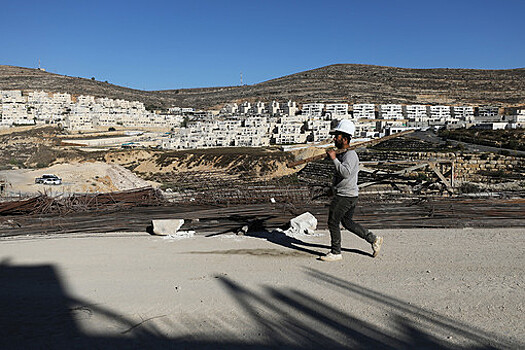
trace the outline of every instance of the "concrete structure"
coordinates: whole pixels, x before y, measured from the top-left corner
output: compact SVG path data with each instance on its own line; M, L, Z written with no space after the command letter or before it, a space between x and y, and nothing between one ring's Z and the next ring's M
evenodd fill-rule
M297 108L296 102L290 100L284 105L283 105L281 109L283 114L290 116L294 116L296 115L298 111L298 106Z
M247 101L245 102L243 102L239 107L238 113L244 115L249 113L251 109L251 103Z
M271 115L276 115L276 114L280 113L280 107L279 102L276 101L272 101L268 108L268 113Z
M357 120L360 119L375 119L375 105L373 104L354 104L353 107L353 118Z
M461 120L468 122L472 122L474 119L474 107L470 106L453 106L453 116L458 119Z
M494 106L479 106L478 109L477 116L484 117L491 117L498 116L499 114L499 108Z
M331 123L344 118L351 119L356 123L356 137L379 137L387 133L414 127L426 127L430 126L456 128L476 125L481 128L499 129L525 127L525 109L511 115L499 115L497 107L481 107L477 110L483 115L474 116L474 108L470 106L437 106L409 105L387 104L380 107L380 119L376 119L375 104L354 104L354 117L348 116L348 104L336 104L310 103L303 105L303 114L297 114L297 103L290 101L281 107L275 100L267 106L262 100L253 105L248 102L242 103L240 110L235 103L225 105L221 111L196 111L192 108L171 107L168 114L148 111L142 102L103 98L84 95L75 97L62 93L53 94L43 91L0 91L0 127L10 127L18 125L53 124L60 125L71 131L99 131L114 128L171 132L162 143L162 147L175 149L209 147L250 146L265 146L273 142L279 144L296 144L308 141L320 141L330 138Z
M310 133L308 141L316 142L326 140L331 138L329 131L331 130L331 126L332 122L329 120L309 120L307 123L307 128Z
M303 115L314 116L322 116L324 108L324 104L320 103L307 103L309 104L304 104L301 109Z
M251 113L255 114L256 115L260 115L264 114L265 110L265 105L263 102L259 101L253 107L252 105Z
M404 119L403 110L402 105L398 104L384 104L380 106L380 118L383 119L393 119L395 120L400 119Z
M344 103L340 103L342 104L326 104L325 107L325 112L327 116L334 118L343 119L347 119L348 117L348 104Z

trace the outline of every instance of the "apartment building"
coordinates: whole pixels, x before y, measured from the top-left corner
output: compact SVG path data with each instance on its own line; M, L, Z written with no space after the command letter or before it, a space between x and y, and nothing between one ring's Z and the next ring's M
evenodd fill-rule
M283 105L281 109L283 114L290 116L294 116L298 113L299 109L298 108L296 102L292 101L288 101L285 105Z
M373 104L354 104L353 107L353 118L357 120L360 119L375 119L375 105Z
M0 91L0 102L3 103L25 103L27 99L24 99L20 90L3 90L5 91Z
M307 121L307 128L310 133L310 137L309 137L308 141L317 142L332 138L329 132L331 129L331 120L314 120Z
M62 122L65 114L67 114L69 103L64 103L62 98L56 94L52 96L43 91L34 91L27 94L27 110L29 115L28 118L34 120L36 124L58 124ZM67 102L67 96L65 100Z
M375 119L364 119L364 118L355 122L356 131L355 132L354 137L357 138L362 138L379 137L378 131L376 128L377 124Z
M268 113L271 115L275 115L280 113L280 107L279 102L275 101L272 101L270 105L269 103L268 109Z
M450 118L451 114L451 107L449 106L438 105L434 106L430 106L429 111L429 117L432 119L443 119Z
M312 116L322 116L324 108L324 104L320 103L307 103L309 104L304 104L301 109L303 115Z
M463 121L472 122L474 119L474 107L470 106L453 106L453 116L458 119Z
M89 106L95 104L95 97L91 96L83 95L81 95L77 97L76 102L77 105L85 106ZM119 101L121 100L116 100Z
M327 116L334 118L338 118L342 119L347 118L348 114L348 109L349 105L345 103L340 103L342 104L326 104L325 107L325 112Z
M307 134L303 132L304 123L302 122L288 121L287 118L283 118L281 123L275 124L276 134L274 134L275 144L291 144L302 143L306 142Z
M238 103L231 103L227 104L226 104L221 108L220 113L221 114L234 114L238 113L239 108L237 104Z
M449 106L438 105L436 106L430 106L429 111L429 126L444 126L449 119L451 119L451 107Z
M242 125L243 127L255 129L268 131L269 129L270 124L268 120L268 118L261 116L252 116L248 117L242 121Z
M499 108L494 106L480 106L479 108L478 106L478 111L477 115L480 117L495 117L499 115Z
M0 114L0 127L10 127L14 125L34 125L35 123L34 117L29 113L25 98L22 95L21 91L17 90L13 90L9 91L0 91L0 101L1 105Z
M250 102L246 101L239 106L238 114L244 115L248 114L251 110L252 107Z
M428 106L424 105L408 105L404 107L406 111L405 114L407 119L415 121L422 121L428 118Z
M265 105L264 103L259 101L251 108L251 113L255 114L256 115L260 115L264 114L265 110Z
M398 104L382 104L384 105L380 105L380 118L383 119L395 120L404 119L403 110L402 105Z
M58 104L65 104L67 105L71 103L72 101L71 95L67 93L54 93L52 99Z
M523 110L518 110L516 114L512 116L511 122L515 123L515 124L517 128L525 128L525 109L521 109Z

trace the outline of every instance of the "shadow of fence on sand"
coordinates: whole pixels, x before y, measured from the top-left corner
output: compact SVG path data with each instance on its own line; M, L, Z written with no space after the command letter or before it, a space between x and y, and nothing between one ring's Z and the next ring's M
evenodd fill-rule
M370 307L388 313L388 323L382 324L361 315L354 315L323 300L322 296L313 296L297 289L268 286L252 291L224 275L217 275L216 280L233 300L239 304L241 310L229 318L223 318L213 313L213 304L208 315L161 315L137 321L116 311L68 295L57 269L52 265L34 265L14 266L5 261L0 266L0 307L0 349L19 349L48 348L59 349L82 348L123 348L254 349L283 348L290 349L321 348L372 348L376 349L453 348L483 349L517 347L523 345L407 303L400 300L316 270L310 269L304 270L309 280L342 295L336 302L353 303L368 303ZM80 325L80 320L94 314L105 319L120 330L117 335L99 335L87 334ZM187 329L194 329L203 323L207 324L201 336L196 333L187 335ZM213 335L205 332L210 328L214 329ZM176 310L178 305L173 305L172 310Z

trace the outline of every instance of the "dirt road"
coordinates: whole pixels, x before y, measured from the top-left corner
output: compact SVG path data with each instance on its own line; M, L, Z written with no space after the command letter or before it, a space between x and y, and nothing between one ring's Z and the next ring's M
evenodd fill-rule
M407 348L523 348L525 344L524 326L525 282L525 229L474 229L390 230L376 231L386 238L380 257L373 259L366 243L346 233L343 237L343 262L324 263L314 259L319 252L325 252L329 239L326 231L320 231L323 235L299 241L290 241L278 235L267 239L239 236L197 237L177 240L138 233L63 236L44 239L5 238L0 241L1 266L0 273L2 312L0 324L0 347L5 348L27 348L34 347L71 348L72 344L84 348L110 347L115 348L185 346L189 348Z
M26 196L37 195L44 192L50 196L69 195L76 193L98 193L127 190L137 188L150 186L156 184L141 179L124 167L114 164L108 164L100 162L84 162L86 163L64 164L57 164L47 168L37 169L28 169L8 170L0 171L0 178L7 181L6 195L16 195L21 194ZM62 185L51 185L35 184L35 178L42 176L44 174L55 174L63 180Z

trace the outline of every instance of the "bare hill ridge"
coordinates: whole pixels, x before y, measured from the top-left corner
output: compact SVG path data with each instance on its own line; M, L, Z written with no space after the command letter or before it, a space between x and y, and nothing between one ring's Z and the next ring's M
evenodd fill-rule
M95 96L141 101L147 106L155 107L184 106L200 108L217 108L228 102L286 100L290 99L300 103L313 102L377 103L463 104L482 105L489 104L501 106L525 106L525 68L502 70L450 69L415 69L349 64L336 64L294 74L248 86L240 86L152 91L137 90L89 79L61 75L28 68L0 65L0 89L11 90L42 90L50 92L67 92L74 95L86 94Z

